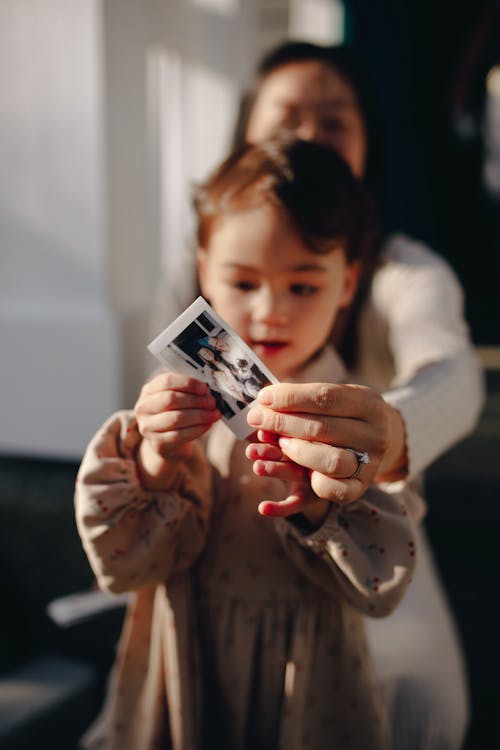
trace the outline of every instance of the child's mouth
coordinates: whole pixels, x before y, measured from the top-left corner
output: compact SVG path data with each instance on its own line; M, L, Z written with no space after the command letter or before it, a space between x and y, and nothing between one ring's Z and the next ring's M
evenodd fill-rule
M265 340L263 341L253 341L252 347L258 356L272 355L280 352L287 346L287 342L279 341Z

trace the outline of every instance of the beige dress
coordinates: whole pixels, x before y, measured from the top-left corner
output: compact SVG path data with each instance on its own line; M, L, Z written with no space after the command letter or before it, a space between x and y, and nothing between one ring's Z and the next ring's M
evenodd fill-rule
M422 503L409 487L371 488L362 499L342 509L333 504L323 526L308 535L301 525L284 519L274 520L258 515L256 507L262 499L283 499L286 489L283 482L255 476L241 444L221 422L213 426L204 445L197 443L190 460L176 460L169 483L161 493L144 490L138 481L135 458L139 437L133 413L123 411L111 417L90 443L79 473L76 495L77 521L87 554L101 586L114 592L133 591L112 677L107 704L98 725L87 736L87 746L118 750L226 748L313 749L351 748L375 750L386 747L386 723L367 652L362 615L384 616L396 606L412 577L415 564L415 518L422 512ZM330 350L302 374L306 382L341 372L337 358Z

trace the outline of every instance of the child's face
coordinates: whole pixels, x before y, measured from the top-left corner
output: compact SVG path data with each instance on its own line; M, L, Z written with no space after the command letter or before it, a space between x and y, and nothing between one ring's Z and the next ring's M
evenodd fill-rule
M348 264L342 247L323 256L310 251L285 214L266 202L252 209L228 214L215 224L207 249L199 252L199 271L201 290L216 310L238 333L280 380L291 378L328 340L338 309L349 304L355 291L359 270L357 264Z

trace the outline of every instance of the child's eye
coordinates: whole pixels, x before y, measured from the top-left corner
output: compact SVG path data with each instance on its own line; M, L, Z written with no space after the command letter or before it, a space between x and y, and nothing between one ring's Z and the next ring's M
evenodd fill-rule
M318 291L318 287L313 286L309 284L295 284L290 287L292 294L299 296L310 296L314 294Z
M236 281L232 282L232 286L237 289L244 292L249 291L250 291L255 288L255 284L249 281L241 280L240 281Z
M296 127L300 124L300 115L298 111L294 108L287 107L282 113L281 124L282 128L283 127L292 129Z

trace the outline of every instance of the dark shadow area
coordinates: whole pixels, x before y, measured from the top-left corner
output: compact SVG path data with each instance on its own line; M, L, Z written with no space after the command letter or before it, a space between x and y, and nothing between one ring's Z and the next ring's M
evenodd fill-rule
M472 714L472 720L464 750L492 750L498 746L496 727L500 693L497 676L500 669L500 654L497 643L500 626L500 614L495 602L495 594L498 590L498 560L497 549L500 524L500 466L498 452L500 441L500 372L491 372L487 374L488 400L478 428L474 434L437 461L427 474L427 495L429 506L427 526L436 559L444 581L465 649L469 680Z
M429 244L453 265L466 291L466 311L475 343L485 345L500 344L498 290L500 274L500 195L488 189L483 172L487 149L487 123L485 114L488 72L500 62L500 7L497 0L479 0L475 3L435 2L430 0L408 3L391 0L369 3L359 0L347 0L348 40L358 51L370 71L381 115L384 172L381 193L387 227L391 231L402 231Z
M500 200L485 183L484 168L488 151L486 119L488 71L500 63L500 4L489 0L467 3L421 1L409 3L386 0L376 3L347 0L349 40L358 50L370 69L382 113L381 127L386 158L382 194L387 228L407 233L426 242L449 261L457 273L465 291L466 315L475 344L499 346ZM427 471L428 531L465 647L471 695L472 717L465 750L487 750L498 746L496 720L500 696L497 678L500 662L497 638L500 622L494 594L498 590L496 545L500 526L500 466L498 451L500 444L500 371L487 373L488 401L476 433L448 452Z
M46 613L48 602L76 591L91 589L94 580L79 539L74 520L73 497L77 465L65 462L4 457L0 458L0 591L2 601L2 623L0 645L0 747L4 750L27 750L36 747L71 750L102 704L105 683L123 616L122 608L108 610L60 626Z

